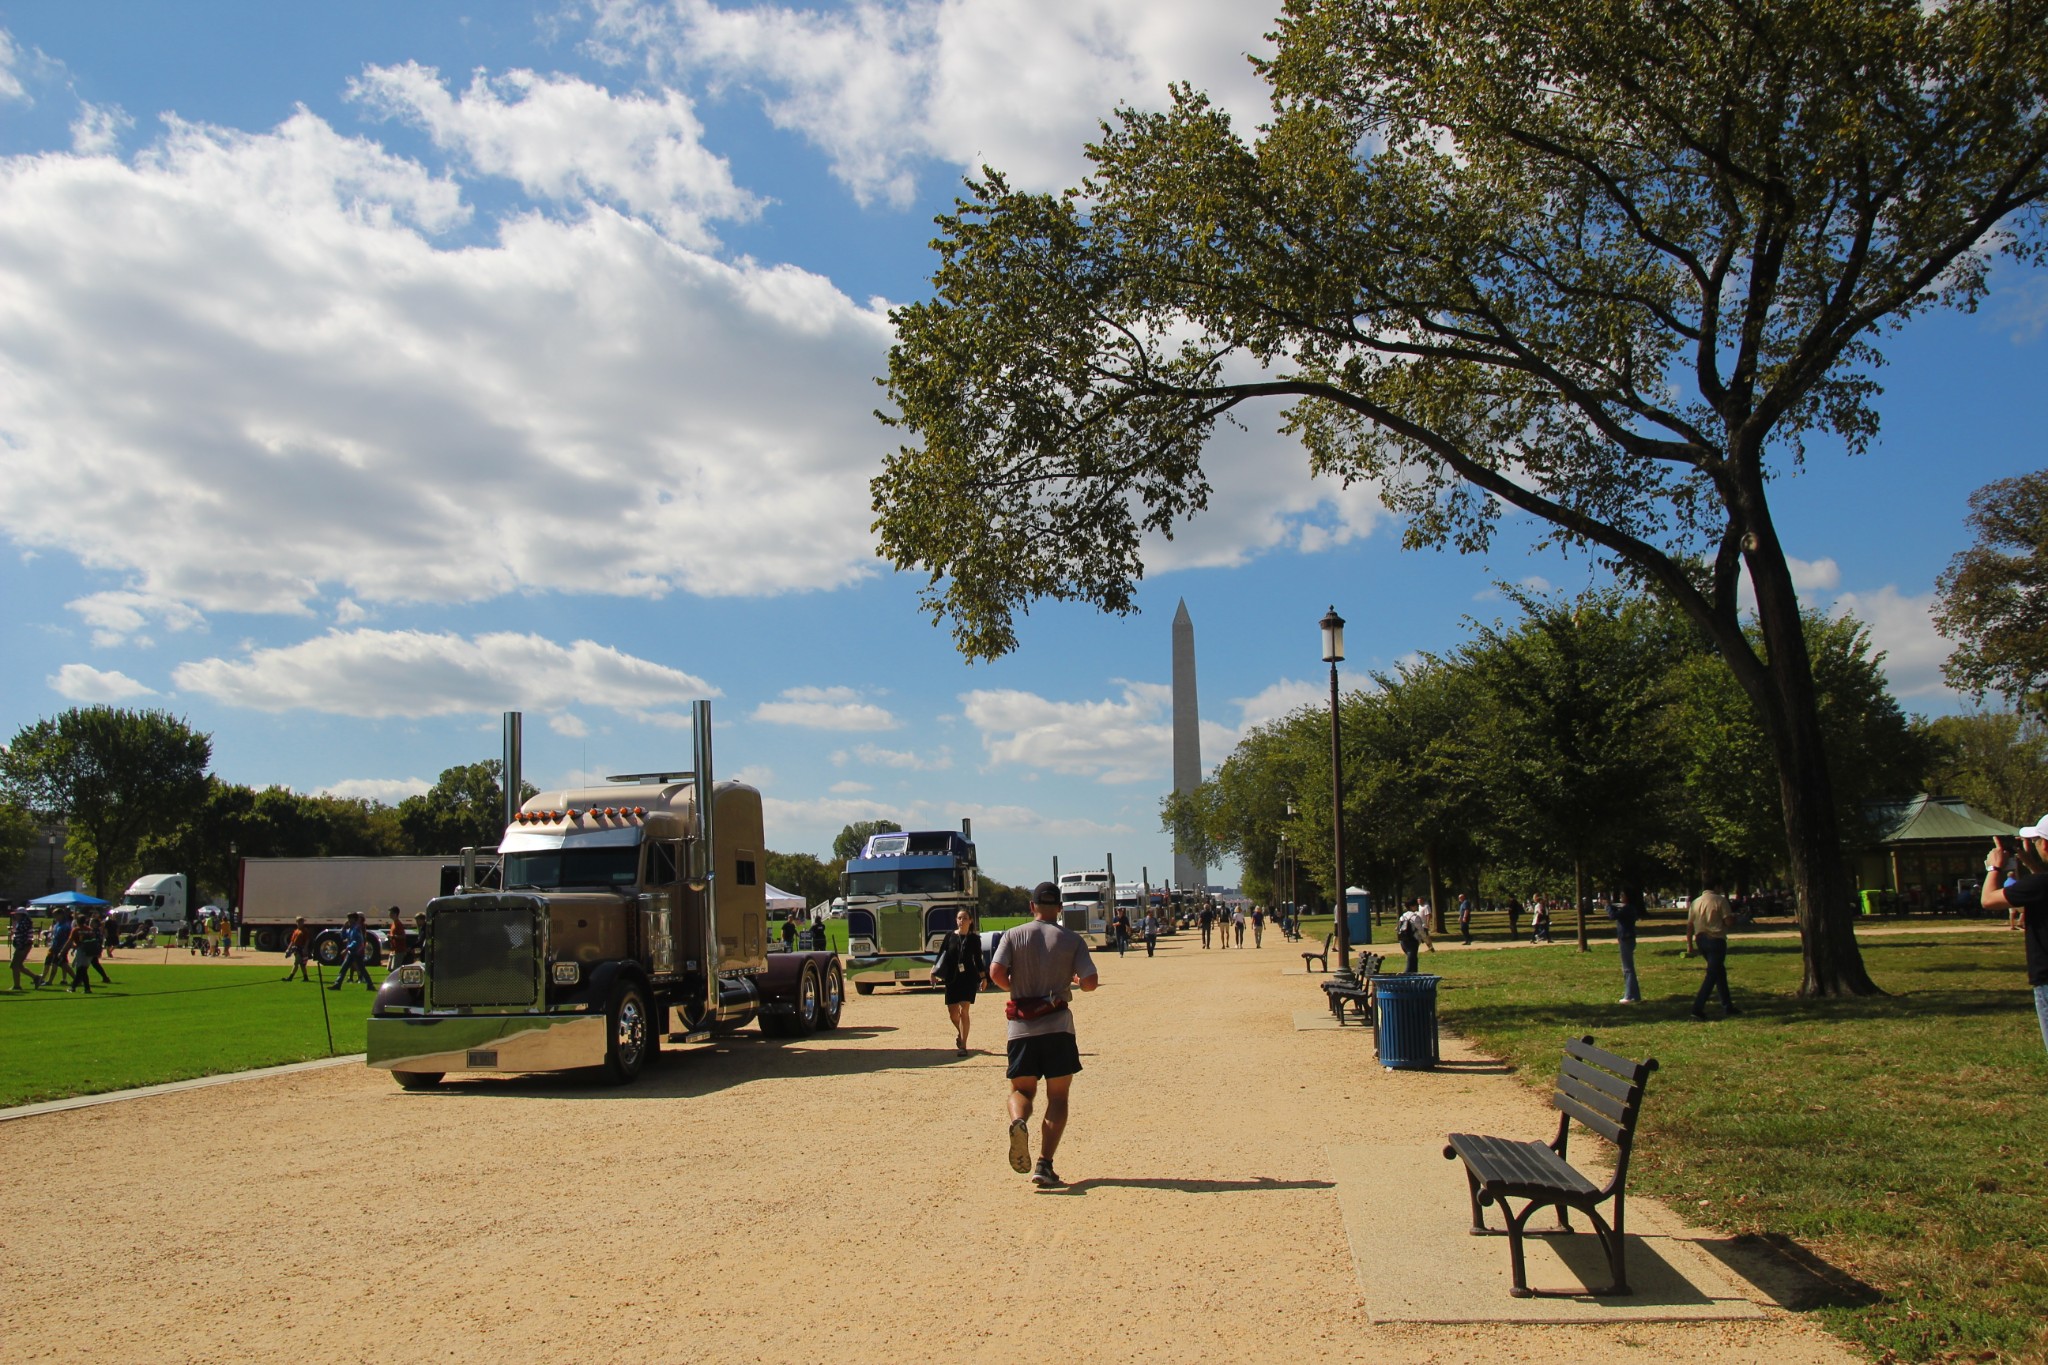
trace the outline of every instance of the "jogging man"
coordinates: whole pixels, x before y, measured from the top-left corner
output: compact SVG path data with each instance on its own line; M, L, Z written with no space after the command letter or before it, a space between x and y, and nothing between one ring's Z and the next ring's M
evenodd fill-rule
M1032 1184L1044 1188L1063 1185L1052 1164L1068 1118L1068 1099L1072 1076L1082 1070L1070 1006L1072 987L1093 992L1100 980L1084 939L1059 924L1060 897L1056 884L1042 881L1034 889L1031 906L1033 920L1005 931L989 967L992 984L1010 993L1007 1017L1009 1098L1008 1151L1012 1170L1031 1173ZM1041 1128L1041 1152L1034 1167L1030 1155L1029 1122L1041 1077L1045 1083L1048 1104Z

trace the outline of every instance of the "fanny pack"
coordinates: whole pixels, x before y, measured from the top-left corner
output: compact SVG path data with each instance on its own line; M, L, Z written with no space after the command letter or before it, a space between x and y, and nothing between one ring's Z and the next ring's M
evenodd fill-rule
M1009 999L1005 1005L1006 1020L1032 1021L1043 1017L1066 1007L1065 1002L1047 997L1027 997Z

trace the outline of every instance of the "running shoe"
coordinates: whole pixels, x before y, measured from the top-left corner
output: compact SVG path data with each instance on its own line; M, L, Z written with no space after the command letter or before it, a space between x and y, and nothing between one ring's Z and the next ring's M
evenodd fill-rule
M1054 1170L1049 1159L1040 1158L1032 1172L1031 1178L1033 1185L1042 1188L1050 1188L1063 1187L1065 1183Z
M1027 1121L1021 1118L1010 1121L1008 1132L1009 1163L1013 1171L1021 1174L1032 1170L1029 1140L1029 1130Z

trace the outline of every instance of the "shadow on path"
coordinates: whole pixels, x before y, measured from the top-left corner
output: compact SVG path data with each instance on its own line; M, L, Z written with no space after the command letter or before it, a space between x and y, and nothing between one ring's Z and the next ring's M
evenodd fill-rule
M1304 1180L1284 1181L1261 1177L1250 1180L1211 1180L1156 1178L1122 1178L1107 1177L1078 1180L1061 1188L1045 1190L1046 1195L1082 1196L1094 1188L1119 1188L1157 1190L1193 1194L1332 1189L1335 1182L1324 1180Z

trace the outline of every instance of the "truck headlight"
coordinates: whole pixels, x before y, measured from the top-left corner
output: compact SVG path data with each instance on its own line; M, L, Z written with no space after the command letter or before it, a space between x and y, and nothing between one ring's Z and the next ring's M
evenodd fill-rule
M574 961L558 961L552 964L551 973L553 982L557 985L570 986L577 984L580 979L580 964Z
M423 987L426 980L426 973L423 964L409 963L393 970L389 976L401 986L414 988Z

